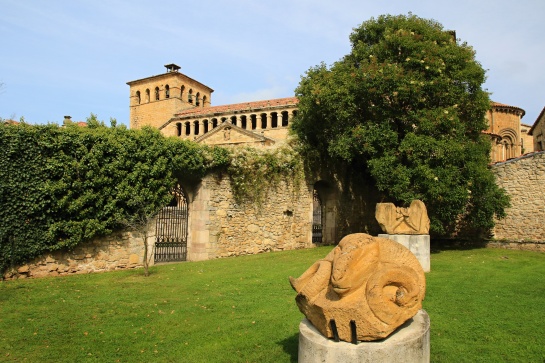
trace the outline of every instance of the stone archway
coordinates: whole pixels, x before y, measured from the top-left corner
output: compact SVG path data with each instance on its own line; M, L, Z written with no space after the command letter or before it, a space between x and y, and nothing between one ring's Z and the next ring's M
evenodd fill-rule
M162 262L187 261L188 212L188 200L187 195L181 186L177 185L172 192L173 196L171 203L160 211L156 219L156 233L154 259L154 263Z
M312 243L331 244L336 243L336 200L334 190L327 181L320 180L315 183L313 187L313 203L312 208L313 212L312 231Z

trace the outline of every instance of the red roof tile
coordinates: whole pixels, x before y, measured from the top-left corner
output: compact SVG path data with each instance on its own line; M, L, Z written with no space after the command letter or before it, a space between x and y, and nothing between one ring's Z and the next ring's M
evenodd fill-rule
M229 112L249 110L263 108L279 106L285 106L294 105L298 103L298 97L287 97L289 98L284 98L267 100L223 105L199 108L194 108L186 110L180 112L175 114L175 117L181 117L189 115L198 115Z

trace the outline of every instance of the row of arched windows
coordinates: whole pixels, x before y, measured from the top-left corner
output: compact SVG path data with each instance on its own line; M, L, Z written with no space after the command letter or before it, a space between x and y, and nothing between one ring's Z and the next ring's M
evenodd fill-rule
M271 129L282 127L287 127L289 123L289 114L287 110L282 112L273 112L269 114L265 113L248 115L225 117L200 120L181 122L176 123L177 131L177 136L198 136L206 133L216 127L220 124L225 122L229 122L234 125L248 130ZM293 111L294 116L297 111Z
M190 89L185 93L185 86L182 85L180 89L179 98L183 100L187 97L187 102L196 106L204 106L207 101L207 96L201 96L200 92L194 93L192 89ZM149 88L145 90L143 96L140 91L136 91L136 104L149 103L151 100L151 92ZM158 102L161 98L161 92L159 87L155 87L153 95L153 99ZM164 99L168 99L171 98L171 90L169 85L167 84L164 89Z

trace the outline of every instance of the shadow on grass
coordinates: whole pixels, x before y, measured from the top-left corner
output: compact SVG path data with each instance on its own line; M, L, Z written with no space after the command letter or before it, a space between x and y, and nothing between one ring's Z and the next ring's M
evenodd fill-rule
M297 363L298 359L298 349L299 333L297 333L287 338L278 342L277 343L277 344L282 346L285 352L289 354L290 356L290 362L293 363Z
M432 239L430 243L430 253L434 254L449 250L468 250L485 248L488 241L479 239L471 240L459 239L461 240L449 239Z

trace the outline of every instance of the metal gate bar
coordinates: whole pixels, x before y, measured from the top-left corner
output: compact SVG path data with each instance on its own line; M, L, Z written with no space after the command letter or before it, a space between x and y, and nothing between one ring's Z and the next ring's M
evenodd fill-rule
M187 258L188 206L186 197L179 185L174 191L175 202L176 206L165 206L159 213L156 220L156 233L155 252L154 257L156 262L185 261Z
M323 220L322 207L322 203L317 191L315 189L313 192L313 213L312 236L312 243L321 243L323 238Z

